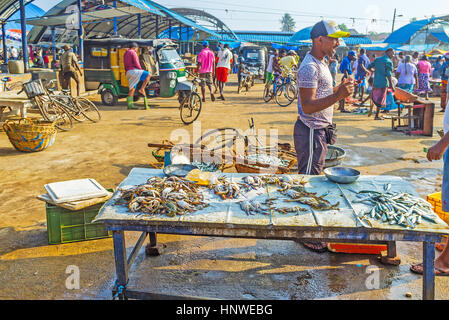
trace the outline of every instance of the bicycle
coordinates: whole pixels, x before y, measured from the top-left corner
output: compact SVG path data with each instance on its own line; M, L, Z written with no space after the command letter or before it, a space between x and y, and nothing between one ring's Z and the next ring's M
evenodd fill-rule
M101 115L98 109L94 103L88 99L84 97L72 97L70 93L70 89L62 89L60 94L56 94L56 88L53 87L56 82L54 78L44 87L49 97L61 103L61 104L71 116L75 121L82 122L87 119L93 122L97 122L101 120Z
M22 85L22 89L16 94L19 94L24 91L29 99L33 101L35 106L37 106L40 113L44 119L48 121L55 122L55 127L63 131L70 131L73 127L73 123L71 115L67 112L64 105L48 96L40 80L33 80Z
M276 89L275 94L275 100L278 105L282 107L286 107L288 106L293 102L297 95L297 92L296 83L292 81L291 76L291 74L288 74L287 76L283 78L283 81L281 85Z
M178 98L180 105L180 115L181 119L184 124L190 124L194 122L198 118L201 111L202 105L201 97L197 92L197 88L201 81L200 79L190 72L186 71L186 73L193 77L192 82L193 83L191 91L179 91Z
M269 85L265 87L264 92L263 98L266 103L267 103L274 97L274 93L276 92L277 87L281 85L283 81L279 73L275 72L274 75L274 79L272 80L270 80L270 84Z

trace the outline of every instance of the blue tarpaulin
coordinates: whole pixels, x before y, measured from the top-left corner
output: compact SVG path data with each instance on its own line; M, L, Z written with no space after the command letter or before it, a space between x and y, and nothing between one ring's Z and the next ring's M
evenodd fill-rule
M386 43L397 43L404 44L408 42L414 34L427 25L432 23L435 20L442 17L434 17L434 18L419 20L406 25L398 29L392 33L383 41Z
M299 41L312 39L311 38L310 35L311 30L313 26L311 26L302 29L294 34L289 40L288 42L294 43Z
M280 49L291 50L295 50L295 51L299 49L299 46L293 46L283 45L275 43L271 43L271 46L275 49Z

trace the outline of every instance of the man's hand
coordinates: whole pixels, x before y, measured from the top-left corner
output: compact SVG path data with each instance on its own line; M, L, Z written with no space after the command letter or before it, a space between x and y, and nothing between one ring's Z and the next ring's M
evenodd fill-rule
M341 100L353 94L354 88L353 78L344 78L342 82L338 87L337 92L337 94Z
M427 150L427 158L429 161L436 160L440 160L444 154L446 150L443 145L439 142Z

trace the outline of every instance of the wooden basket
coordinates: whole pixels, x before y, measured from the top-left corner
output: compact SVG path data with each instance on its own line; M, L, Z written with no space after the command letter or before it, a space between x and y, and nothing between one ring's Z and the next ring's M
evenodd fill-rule
M258 173L285 174L289 173L289 169L293 166L296 161L295 159L291 160L289 164L285 167L277 166L275 172L273 172L273 168L267 167L258 166L257 164L248 164L234 163L235 168L238 173Z
M56 133L57 131L54 125L54 122L46 121L33 120L25 118L22 118L17 121L12 120L8 120L3 124L3 128L15 149L22 152L36 152L44 150L53 144L56 137Z

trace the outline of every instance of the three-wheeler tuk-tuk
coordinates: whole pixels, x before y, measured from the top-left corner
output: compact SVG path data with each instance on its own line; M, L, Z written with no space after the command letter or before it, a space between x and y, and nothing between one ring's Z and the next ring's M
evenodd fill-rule
M181 119L186 125L195 121L201 112L202 102L197 90L199 81L196 77L191 81L187 80L185 66L177 51L177 44L169 39L135 39L113 38L105 38L103 39L84 39L84 63L85 81L98 84L98 90L104 105L112 106L116 105L119 99L127 97L129 93L128 82L124 66L123 57L130 43L135 42L139 45L138 53L139 59L145 62L145 68L141 62L141 67L151 72L151 78L145 89L146 96L150 98L170 98L178 94L179 107ZM141 95L138 91L142 84L142 80L137 86L134 96L134 101L138 100Z
M267 60L268 60L266 47L259 46L255 45L248 46L244 46L240 47L239 54L243 57L245 66L251 74L255 76L256 79L261 79L265 84L265 73L267 65Z

